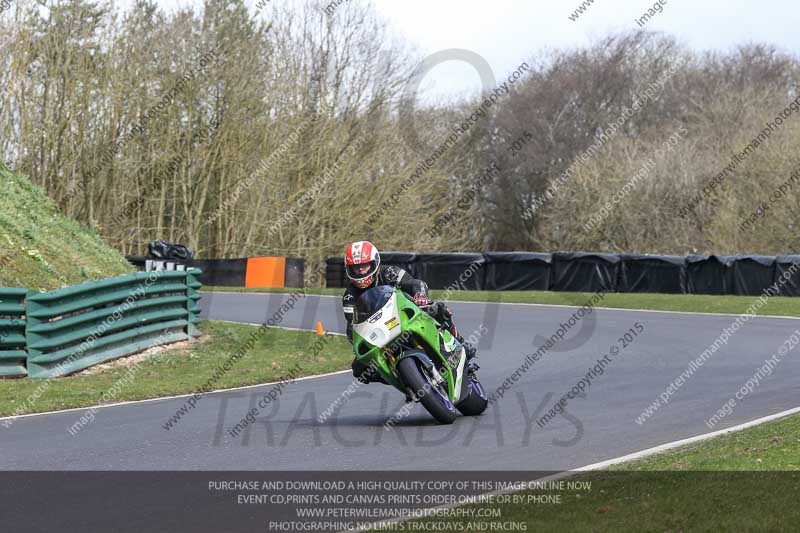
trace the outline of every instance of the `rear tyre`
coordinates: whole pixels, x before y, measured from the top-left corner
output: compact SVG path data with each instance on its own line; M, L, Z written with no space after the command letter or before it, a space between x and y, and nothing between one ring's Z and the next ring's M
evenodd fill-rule
M469 391L469 395L457 405L458 410L465 416L477 416L482 414L486 409L488 405L488 399L476 375L470 375Z
M430 414L438 421L443 424L452 424L457 416L455 407L446 396L424 371L420 368L417 359L413 357L406 357L397 363L397 371L404 383L410 388L417 399Z

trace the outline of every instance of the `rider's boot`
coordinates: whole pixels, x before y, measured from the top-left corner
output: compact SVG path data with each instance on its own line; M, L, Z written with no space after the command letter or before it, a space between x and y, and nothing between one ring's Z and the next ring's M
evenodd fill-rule
M464 339L459 333L457 329L451 321L449 324L449 330L452 335L463 345L466 353L466 357L467 361L469 361L477 356L477 351L475 347L470 343L464 340Z

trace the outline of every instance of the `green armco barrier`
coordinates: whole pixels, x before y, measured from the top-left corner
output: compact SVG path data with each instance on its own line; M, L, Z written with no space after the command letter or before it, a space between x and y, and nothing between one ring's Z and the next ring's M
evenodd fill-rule
M188 271L188 277L187 281L188 289L189 309L190 313L189 320L189 334L193 337L199 337L201 333L196 325L201 322L199 315L201 311L197 303L202 297L198 291L202 287L202 283L198 281L198 277L203 271L199 269L192 269Z
M0 288L0 376L7 377L24 377L27 373L25 362L27 357L26 344L25 296L28 290L20 289Z
M77 285L47 292L28 292L25 304L27 323L25 332L27 343L27 374L33 378L42 378L66 375L106 361L141 351L151 347L186 340L198 336L200 286L197 277L201 272L197 269L189 271L144 272Z

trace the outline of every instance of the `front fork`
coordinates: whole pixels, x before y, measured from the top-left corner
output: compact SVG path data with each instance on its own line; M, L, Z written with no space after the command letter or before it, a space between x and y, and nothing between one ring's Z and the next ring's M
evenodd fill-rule
M426 373L434 380L434 384L443 388L449 400L453 400L454 395L450 392L454 390L454 381L455 377L450 373L446 375L442 375L438 370L434 362L425 354L423 350L419 349L410 354L401 356L394 360L393 369L401 359L412 357L418 361L424 368ZM404 383L407 398L411 392L411 396L415 398L414 393Z

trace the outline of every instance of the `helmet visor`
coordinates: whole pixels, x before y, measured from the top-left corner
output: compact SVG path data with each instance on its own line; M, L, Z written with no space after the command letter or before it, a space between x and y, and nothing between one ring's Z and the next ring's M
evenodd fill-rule
M357 281L365 279L375 274L378 269L378 265L376 261L371 261L354 265L345 265L346 273L351 280Z

